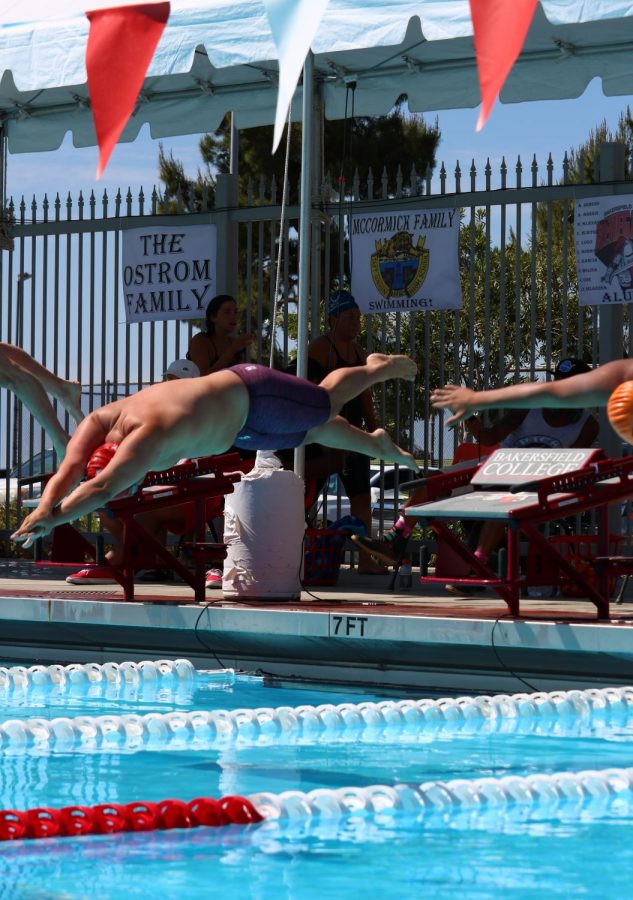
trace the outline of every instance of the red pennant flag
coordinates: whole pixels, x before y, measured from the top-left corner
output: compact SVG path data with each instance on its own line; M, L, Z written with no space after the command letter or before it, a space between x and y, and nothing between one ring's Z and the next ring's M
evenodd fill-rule
M477 126L477 132L483 127L491 111L495 101L515 61L520 53L537 5L537 0L470 0L471 17L473 25L475 46L482 103Z
M170 2L159 2L92 11L86 13L90 26L86 55L86 64L90 97L99 148L99 163L97 169L97 178L101 177L114 147L133 110L150 62L162 34L170 12Z

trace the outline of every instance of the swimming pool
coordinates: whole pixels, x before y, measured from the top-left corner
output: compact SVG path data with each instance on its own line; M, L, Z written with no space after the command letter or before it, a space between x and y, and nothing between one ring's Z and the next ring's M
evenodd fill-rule
M600 775L558 780L565 797L553 797L550 781L533 775L623 768L629 765L633 728L633 691L604 691L398 704L374 694L352 695L323 690L280 688L254 677L225 672L146 678L117 666L92 683L79 666L55 684L42 668L29 675L14 667L7 679L0 669L0 808L50 807L235 794L255 796L265 805L267 795L282 796L291 816L248 826L0 843L0 898L149 897L206 897L229 891L236 897L336 897L363 892L371 897L407 897L422 889L437 897L453 897L457 889L469 897L555 895L619 896L631 886L633 795L628 786ZM332 814L331 797L344 788L357 788L357 797L373 785L403 785L403 795L425 782L428 806ZM302 793L323 789L320 814L302 812ZM514 802L500 799L498 785L510 786ZM476 796L467 786L480 785Z

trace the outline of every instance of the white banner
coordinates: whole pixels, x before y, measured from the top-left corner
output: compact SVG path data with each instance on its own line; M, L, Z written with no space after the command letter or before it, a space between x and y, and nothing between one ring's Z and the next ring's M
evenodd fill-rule
M580 199L576 201L574 225L576 258L580 305L600 305L633 301L633 197L629 195Z
M408 209L384 213L353 214L351 218L350 240L352 292L361 310L367 313L398 311L414 311L460 308L462 303L458 261L459 211L455 209L418 210Z
M174 227L157 225L123 231L123 284L127 323L174 319L203 319L206 306L216 292L216 254L217 234L215 225L199 225Z

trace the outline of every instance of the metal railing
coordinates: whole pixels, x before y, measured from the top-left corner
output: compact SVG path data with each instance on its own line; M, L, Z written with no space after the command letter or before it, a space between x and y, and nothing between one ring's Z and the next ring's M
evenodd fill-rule
M327 178L313 205L314 225L309 334L316 337L326 325L323 299L348 265L348 251L340 214L386 210L397 206L459 209L461 218L460 264L464 307L457 311L376 314L365 318L363 339L366 348L408 353L418 361L420 376L415 385L384 386L375 396L378 413L397 441L414 450L424 465L437 466L451 459L461 435L445 430L442 417L431 413L428 394L435 384L463 380L481 388L523 376L535 377L563 354L586 356L599 363L598 311L578 305L573 242L573 204L579 197L633 193L633 181L605 185L571 183L567 158L557 180L550 157L543 168L517 160L511 171L503 161L495 173L488 162L480 173L473 164L466 173L458 166L450 179L443 165L434 176L408 172L355 174L351 186L340 185L344 201L337 199ZM243 327L256 335L252 360L267 363L271 338L275 342L277 365L287 365L294 353L296 330L298 197L292 185L283 236L279 234L281 187L263 182L243 186L242 203L216 209L211 194L202 193L193 212L181 197L162 198L155 188L147 199L144 192L84 197L10 201L9 209L15 217L14 250L0 252L0 340L16 343L62 377L79 380L83 388L83 409L87 412L117 396L159 379L172 358L184 357L196 323L174 321L127 325L121 285L121 235L126 228L175 222L216 223L220 252L233 240L236 272L219 289L235 289L244 313ZM0 393L0 466L8 471L53 445L38 424L4 389ZM283 243L277 319L272 323L278 241ZM10 475L0 481L0 506L10 503ZM625 310L625 340L633 323L633 307ZM60 421L68 428L74 427L60 409Z

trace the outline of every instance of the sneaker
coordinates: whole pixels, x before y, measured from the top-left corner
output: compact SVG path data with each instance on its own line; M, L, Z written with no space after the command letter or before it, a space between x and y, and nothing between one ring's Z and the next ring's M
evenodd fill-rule
M455 596L460 597L467 597L485 590L485 587L477 587L465 585L453 584L445 584L445 590Z
M70 584L85 584L89 585L112 584L117 584L116 580L113 576L110 567L95 567L85 568L77 572L66 577L66 582Z
M388 565L396 565L402 559L405 554L409 538L403 536L401 530L393 527L378 539L373 539L357 535L351 535L353 541L372 556L384 562Z
M173 570L150 569L152 570L142 570L137 573L135 580L141 583L171 583L176 579Z
M205 583L207 588L220 588L222 585L222 581L223 573L221 569L217 568L214 568L209 570L206 574Z

